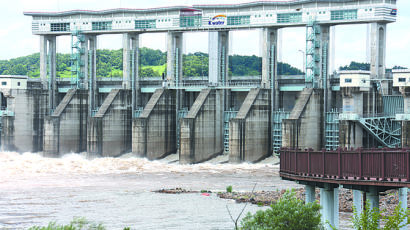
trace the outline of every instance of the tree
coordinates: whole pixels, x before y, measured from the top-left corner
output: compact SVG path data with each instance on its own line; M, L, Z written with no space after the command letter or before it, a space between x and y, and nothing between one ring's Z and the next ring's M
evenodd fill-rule
M12 74L17 75L26 75L27 73L27 69L23 64L19 64L15 66L11 69Z
M369 71L370 69L370 64L368 63L361 63L352 61L348 66L344 66L339 68L341 70L362 70Z
M242 229L247 230L262 229L267 230L271 229L280 230L315 230L321 228L321 223L320 206L317 202L305 204L302 200L298 199L294 191L287 191L276 203L272 204L270 208L264 211L260 210L253 214L248 213L241 223Z

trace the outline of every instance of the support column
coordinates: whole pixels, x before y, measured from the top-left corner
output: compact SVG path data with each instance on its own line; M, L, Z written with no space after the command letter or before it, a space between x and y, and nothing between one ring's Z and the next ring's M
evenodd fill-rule
M378 187L370 187L368 192L366 192L366 197L367 201L365 202L369 201L371 210L372 209L375 208L379 209L379 194L377 188Z
M399 188L399 199L400 205L403 210L407 210L407 206L408 192L408 188L406 187L404 188ZM402 224L406 224L407 222L407 218L404 220L403 220ZM401 230L405 230L407 229L407 225L401 228Z
M401 122L402 123L401 136L401 142L402 148L406 148L410 146L410 121L404 118ZM406 117L410 114L410 87L399 87L399 90L403 96L404 102L403 114L396 114L396 119L396 120L400 120L397 117L398 116L400 115Z
M339 228L339 205L338 192L338 188L333 188L333 187L329 185L325 185L325 188L321 188L320 191L321 204L323 208L321 211L322 213L322 221L325 225L325 229L332 229L330 225L334 227Z
M136 107L140 105L139 100L140 96L139 95L139 34L133 33L124 33L123 36L123 89L132 89L132 111L136 111Z
M56 83L56 36L49 36L48 39L48 56L49 76L49 108L51 109L55 109L57 105L56 104L56 92L57 88Z
M98 92L96 74L96 61L97 41L97 36L95 35L93 36L88 36L88 40L89 46L88 56L89 64L88 62L89 68L88 67L89 81L89 116L93 115L92 114L92 110L96 109L97 103L96 103Z
M263 28L261 32L262 32L262 71L261 88L270 88L270 81L272 80L276 83L277 69L277 42L278 30L273 28Z
M310 203L315 202L316 198L315 197L315 186L309 185L305 185L305 201L306 203Z
M357 119L357 117L362 117L364 113L365 103L366 103L364 95L367 91L361 91L361 89L353 87L341 87L342 98L343 108L343 115L347 117L340 120L340 124L339 131L340 129L339 137L339 141L340 147L345 148L356 148L363 147L363 134L364 132L361 126L355 122Z
M371 75L371 79L384 79L385 71L385 67L386 45L386 24L384 23L371 23L371 38L370 47L371 63L370 67Z
M47 71L47 45L48 43L47 36L43 35L40 35L40 78L42 85L43 90L48 88Z
M370 67L371 77L370 75L371 80L378 80L385 79L385 68L386 46L386 23L371 23L371 37L370 48L371 62ZM379 91L375 88L373 90L369 91L369 95L373 98L373 102L370 102L373 104L371 113L376 114L382 111L383 108L381 94L383 92L388 92L388 84L386 80L378 82L380 88Z
M84 42L81 42L81 58L80 71L83 75L83 77L80 76L81 79L79 85L81 90L82 89L88 89L88 85L89 69L89 43L90 35L85 35L84 38ZM91 35L91 37L93 36L95 35Z
M182 59L183 49L182 51L183 45L183 33L181 32L169 32L168 34L167 49L167 81L173 86L178 86L182 79Z
M363 195L362 191L358 190L353 190L353 205L355 209L357 214L360 215L362 213L363 209Z
M43 89L48 89L49 100L48 101L48 108L53 110L56 106L56 36L49 36L41 35L40 38L40 77Z
M229 38L229 31L220 31L216 32L209 32L209 75L208 79L210 84L214 85L216 84L225 85L228 80L228 68Z

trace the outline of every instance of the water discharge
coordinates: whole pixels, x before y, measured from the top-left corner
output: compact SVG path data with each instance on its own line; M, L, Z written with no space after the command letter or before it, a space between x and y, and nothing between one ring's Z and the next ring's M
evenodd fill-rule
M129 154L119 158L89 158L82 154L67 154L60 158L45 158L33 153L0 152L0 229L25 229L34 225L45 225L52 220L62 224L68 223L75 217L85 217L89 220L102 223L109 229L121 229L126 226L137 229L234 229L227 211L227 206L236 217L244 205L232 201L219 199L214 192L209 198L198 193L173 195L169 194L159 194L151 191L166 188L181 188L189 190L201 190L224 191L228 185L232 185L235 191L251 191L256 182L256 191L301 187L295 183L281 180L278 173L280 167L269 159L263 163L253 164L237 164L217 163L226 161L227 157L223 156L205 163L190 165L180 165L176 154L159 161L151 161L135 157ZM254 212L263 208L250 204L245 211Z
M120 229L125 226L129 226L135 229L232 229L233 226L226 209L227 204L234 214L239 212L243 206L232 201L219 199L214 193L209 197L205 197L198 194L183 194L179 195L159 194L151 192L162 188L171 188L180 187L186 189L198 190L205 189L215 191L224 191L227 185L232 185L235 191L250 191L256 182L258 190L268 190L295 187L295 183L279 181L278 172L278 166L268 163L262 164L218 164L214 161L193 165L178 165L176 155L160 161L150 161L128 155L118 158L88 158L83 154L68 154L60 158L44 158L37 154L30 153L0 152L0 229L20 229L35 225L44 225L51 221L56 221L60 223L67 223L75 216L82 216L93 221L101 222L110 229ZM246 210L254 212L260 208L251 204Z

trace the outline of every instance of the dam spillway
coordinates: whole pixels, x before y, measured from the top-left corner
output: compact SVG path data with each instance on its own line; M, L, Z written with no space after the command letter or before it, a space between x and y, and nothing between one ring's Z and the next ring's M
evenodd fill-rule
M40 36L40 76L38 80L20 78L16 76L5 76L0 79L27 82L23 88L12 85L2 86L2 148L6 150L41 152L48 156L57 156L71 152L85 152L99 156L118 156L127 152L152 159L162 158L171 153L178 153L182 163L199 163L220 154L229 154L231 162L254 162L270 155L281 147L323 149L383 146L390 147L407 145L407 83L401 78L410 79L410 73L405 71L386 73L385 62L387 25L395 21L397 12L395 1L313 1L259 2L230 5L195 5L191 7L171 7L142 10L130 9L94 11L40 12L24 12L33 18L32 26L33 34ZM369 50L371 54L370 71L329 72L329 60L332 55L330 31L339 25L369 24L371 29ZM261 39L262 61L261 76L249 76L235 77L229 75L229 42L232 37L231 30L260 29ZM285 27L306 27L306 67L304 76L280 76L277 72L279 38L278 33ZM156 32L167 32L167 69L164 78L143 78L139 76L140 34ZM97 78L96 68L96 45L99 37L108 34L123 34L123 77L118 79ZM209 35L209 75L202 78L183 76L183 61L184 33L206 31ZM56 36L72 36L71 70L75 78L69 79L57 78L56 69ZM402 111L390 109L399 105ZM392 126L382 126L388 123Z

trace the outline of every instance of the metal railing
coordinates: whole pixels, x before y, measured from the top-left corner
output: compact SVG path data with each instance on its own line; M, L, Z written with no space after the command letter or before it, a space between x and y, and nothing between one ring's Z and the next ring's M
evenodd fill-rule
M280 175L286 177L286 175L305 178L348 180L357 181L354 183L365 184L369 184L375 181L404 182L410 183L410 149L364 149L348 150L339 148L337 151L324 151L280 149Z

